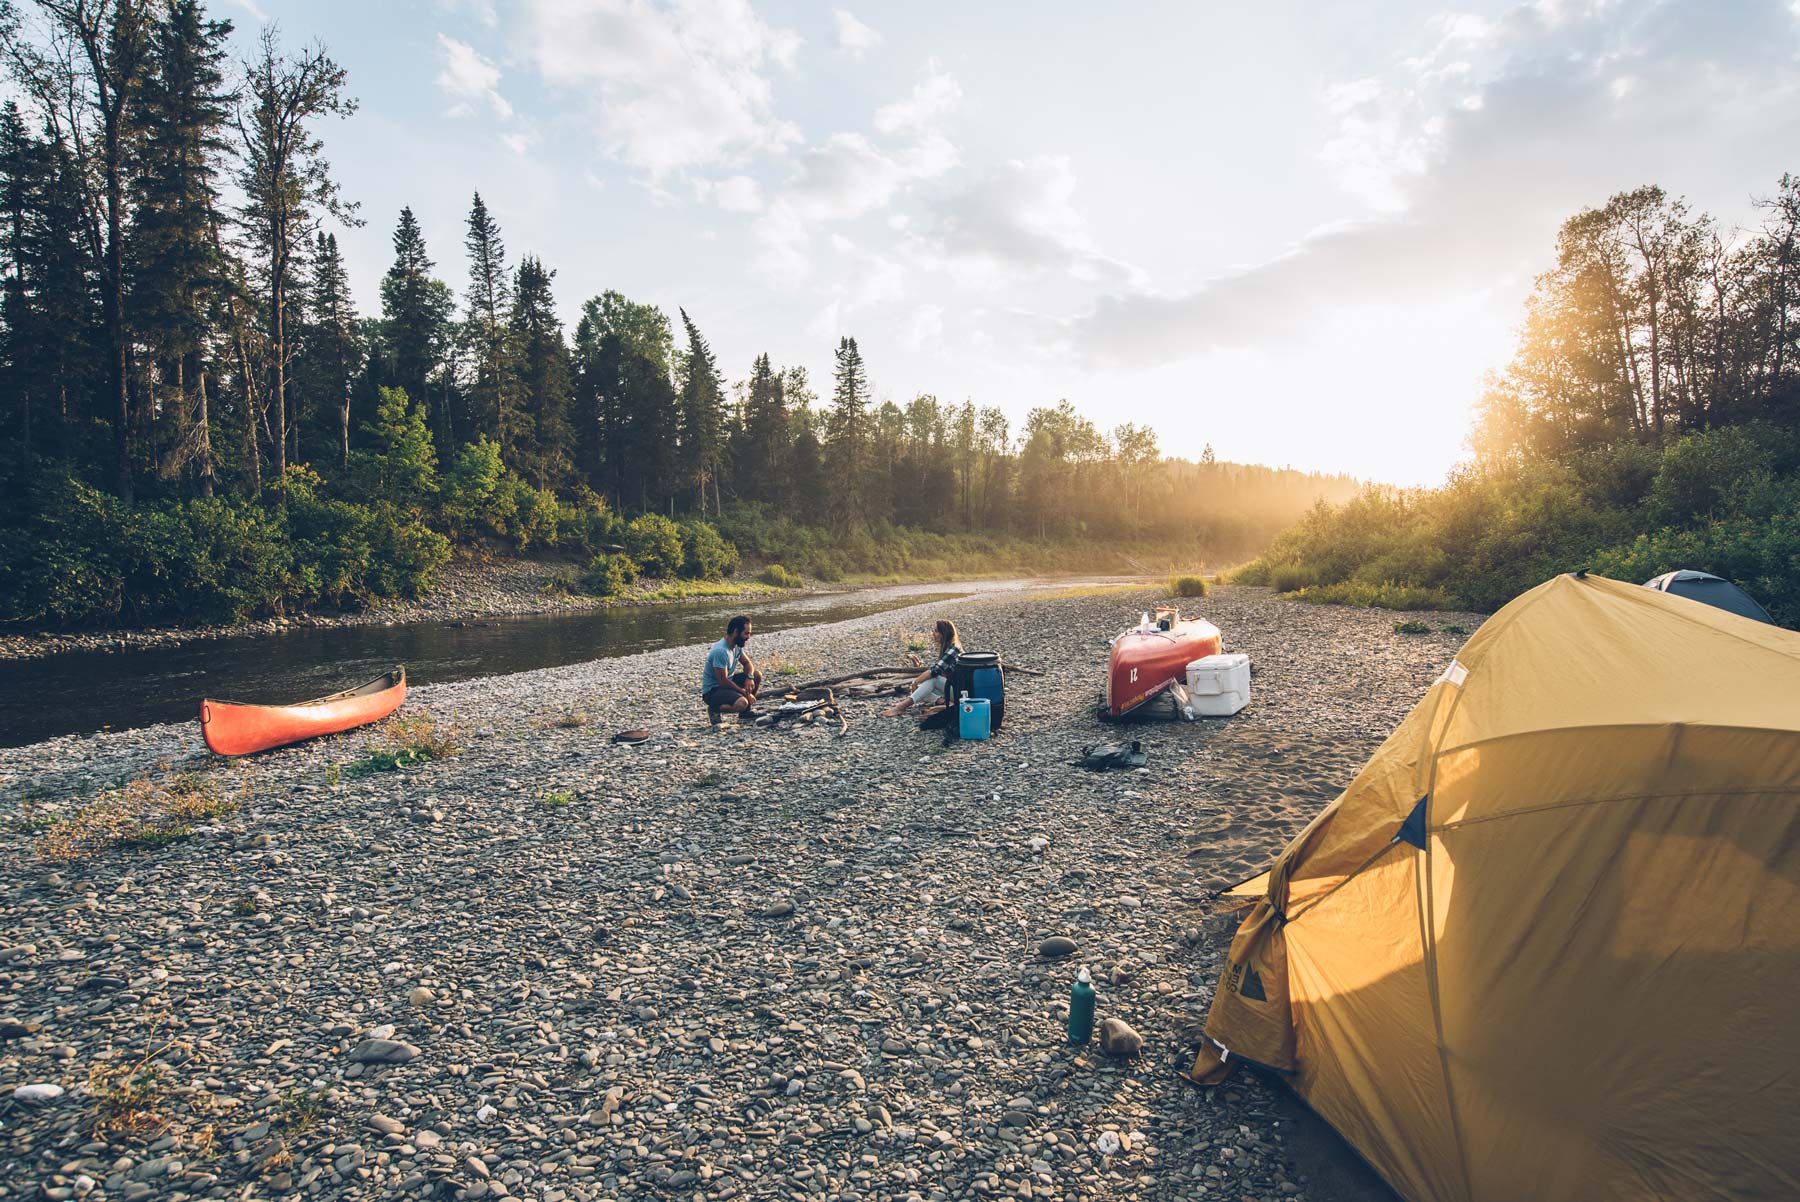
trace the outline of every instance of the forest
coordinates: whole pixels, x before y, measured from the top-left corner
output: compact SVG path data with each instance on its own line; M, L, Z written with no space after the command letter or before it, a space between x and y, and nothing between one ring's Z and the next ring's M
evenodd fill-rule
M1249 558L1317 501L1345 501L1358 486L1348 477L1162 456L1153 430L1129 423L1104 432L1066 401L1035 408L1015 427L999 409L923 396L879 400L856 340L841 338L829 382L761 355L730 381L695 319L605 291L583 302L572 332L557 315L556 271L535 253L511 257L495 214L473 195L462 246L469 282L459 297L442 278L413 209L398 213L378 298L354 298L336 233L367 220L333 175L326 138L357 113L348 78L323 45L288 48L271 25L243 62L232 59L232 26L196 0L3 0L0 36L13 93L0 120L0 622L44 626L240 620L257 614L426 593L452 555L470 551L562 555L586 591L616 594L641 574L719 577L752 562L776 568L773 578L1026 569L1221 565Z
M1516 353L1503 370L1493 374L1481 400L1469 458L1441 488L1411 491L1371 488L1341 506L1321 505L1237 576L1305 599L1416 608L1493 609L1555 573L1584 568L1637 583L1677 567L1709 571L1740 583L1788 627L1800 624L1800 176L1787 174L1756 205L1760 219L1752 229L1731 229L1654 186L1627 191L1563 223L1551 267L1538 278L1524 310Z

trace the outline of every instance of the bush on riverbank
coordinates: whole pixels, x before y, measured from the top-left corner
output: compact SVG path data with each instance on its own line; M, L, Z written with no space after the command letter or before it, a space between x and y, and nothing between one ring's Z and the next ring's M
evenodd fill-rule
M1340 507L1320 506L1232 579L1266 585L1304 600L1406 609L1457 608L1490 611L1556 573L1582 568L1636 582L1679 567L1712 572L1740 583L1786 625L1800 624L1800 434L1778 426L1755 424L1680 435L1659 450L1632 442L1599 448L1570 459L1460 472L1439 490L1372 489Z

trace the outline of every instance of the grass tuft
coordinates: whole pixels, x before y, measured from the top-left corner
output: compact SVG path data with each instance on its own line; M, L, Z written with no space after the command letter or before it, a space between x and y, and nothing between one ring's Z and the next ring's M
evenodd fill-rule
M563 808L572 804L575 799L574 792L567 790L559 790L546 793L541 797L542 804L550 808Z
M215 779L205 774L188 772L159 781L146 774L66 814L41 821L35 814L32 819L43 837L37 843L36 856L47 861L67 862L92 858L111 848L159 848L192 836L198 826L242 809L247 783L237 796L223 796Z
M1432 633L1432 628L1429 624L1415 620L1407 620L1394 624L1393 628L1395 633L1405 635L1415 635Z
M401 718L394 718L376 728L363 757L344 766L342 771L352 777L365 777L378 772L392 771L450 757L460 750L457 729L440 725L428 710Z
M1312 585L1289 592L1290 599L1312 604L1331 604L1405 611L1455 609L1453 599L1437 589L1398 585L1390 583L1370 584L1354 581L1347 581L1329 585Z
M86 1089L93 1101L92 1130L96 1136L126 1138L140 1141L154 1139L169 1128L171 1120L163 1109L175 1091L169 1067L156 1061L172 1049L186 1050L186 1045L169 1043L147 1052L137 1061L95 1066L90 1071Z
M1210 592L1210 585L1203 575L1188 574L1173 576L1169 583L1170 595L1181 598L1206 598Z
M758 581L773 588L786 589L798 589L804 587L804 581L801 576L778 563L772 563L765 567L756 577Z

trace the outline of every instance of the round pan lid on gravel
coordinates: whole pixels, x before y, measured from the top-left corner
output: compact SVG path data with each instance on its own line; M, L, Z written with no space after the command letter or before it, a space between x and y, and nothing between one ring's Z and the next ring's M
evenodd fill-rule
M651 732L645 729L631 729L615 733L611 740L616 743L631 744L640 743L650 738Z

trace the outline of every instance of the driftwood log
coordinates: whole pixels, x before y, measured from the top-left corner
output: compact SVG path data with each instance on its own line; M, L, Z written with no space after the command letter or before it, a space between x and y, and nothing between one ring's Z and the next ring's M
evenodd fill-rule
M853 687L883 677L916 675L923 668L914 666L877 666L834 677L823 678L787 688L784 692L799 692L819 688L834 688L847 685ZM1003 665L1003 671L1008 674L1036 677L1046 675L1042 671Z

